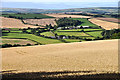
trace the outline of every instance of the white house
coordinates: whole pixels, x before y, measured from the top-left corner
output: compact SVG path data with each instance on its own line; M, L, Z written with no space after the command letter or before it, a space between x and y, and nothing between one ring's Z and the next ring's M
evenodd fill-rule
M89 26L81 26L84 28L89 28Z

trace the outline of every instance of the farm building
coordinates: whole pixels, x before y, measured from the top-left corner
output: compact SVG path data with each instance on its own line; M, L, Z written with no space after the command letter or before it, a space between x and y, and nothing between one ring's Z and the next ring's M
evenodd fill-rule
M89 26L81 26L84 28L89 28Z

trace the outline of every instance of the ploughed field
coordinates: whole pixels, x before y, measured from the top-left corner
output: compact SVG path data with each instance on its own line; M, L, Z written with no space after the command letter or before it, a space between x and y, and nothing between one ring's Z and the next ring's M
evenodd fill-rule
M29 24L33 24L36 25L36 24L44 26L51 24L52 26L56 25L55 19L53 18L49 18L47 19L25 19L24 22Z
M7 73L7 71L10 73L36 72L50 72L69 71L73 71L73 74L68 72L61 74L62 73L56 74L54 74L48 75L52 77L55 76L74 75L84 75L88 74L107 73L114 73L118 72L118 40L103 40L101 41L97 41L85 42L79 43L81 42L76 43L72 43L64 44L66 43L60 44L56 44L44 45L25 47L7 48L3 48L2 51L2 68L3 74ZM74 71L79 71L77 72L74 73ZM87 72L84 71L89 71Z

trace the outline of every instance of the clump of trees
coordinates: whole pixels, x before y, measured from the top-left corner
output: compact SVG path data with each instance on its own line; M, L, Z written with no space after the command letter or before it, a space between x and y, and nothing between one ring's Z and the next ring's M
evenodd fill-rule
M101 33L105 40L106 39L120 39L120 29L114 29L112 30L105 30Z
M72 18L68 18L64 17L65 18L61 18L57 20L55 20L58 26L59 27L72 26L76 26L82 24L82 22L78 20L73 20Z
M53 27L50 23L49 26L47 23L45 27L49 30L52 29L53 29Z

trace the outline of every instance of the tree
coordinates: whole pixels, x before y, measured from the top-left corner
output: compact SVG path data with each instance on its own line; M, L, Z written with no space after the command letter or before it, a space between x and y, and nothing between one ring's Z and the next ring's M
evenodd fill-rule
M37 24L35 24L35 26L40 26Z
M22 29L22 31L23 33L27 33L26 29Z
M52 25L50 23L49 25L49 29L53 29Z
M49 31L49 26L50 25L46 24L46 27Z
M54 30L57 30L57 26L55 24L54 26Z
M33 28L31 31L32 34L35 34L36 33L36 29Z

